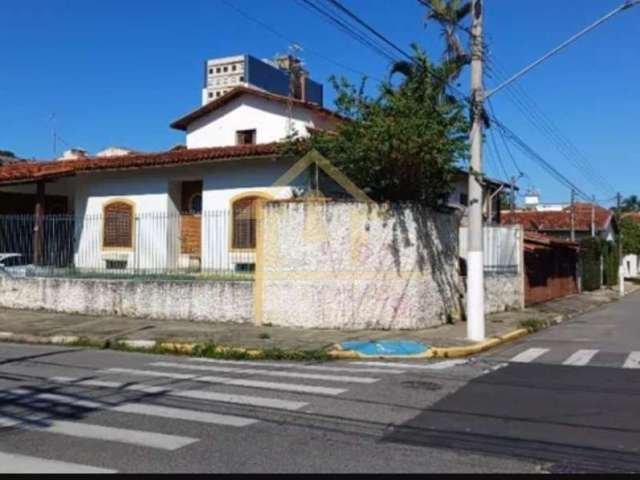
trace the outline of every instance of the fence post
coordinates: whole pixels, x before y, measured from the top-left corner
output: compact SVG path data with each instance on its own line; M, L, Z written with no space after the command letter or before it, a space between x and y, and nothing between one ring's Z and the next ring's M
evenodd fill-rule
M255 322L257 326L261 326L263 322L264 283L264 237L265 233L264 216L264 205L265 203L263 199L257 199L254 204L256 210L255 214L256 222L256 235L255 258L254 293L254 310Z
M525 256L524 248L525 246L525 239L524 226L520 224L516 226L518 238L517 246L518 250L518 268L521 286L520 303L522 309L526 308L526 281L525 277L526 273Z
M45 203L45 183L41 180L37 185L36 202L34 216L33 243L33 261L34 265L39 266L44 263L44 225Z

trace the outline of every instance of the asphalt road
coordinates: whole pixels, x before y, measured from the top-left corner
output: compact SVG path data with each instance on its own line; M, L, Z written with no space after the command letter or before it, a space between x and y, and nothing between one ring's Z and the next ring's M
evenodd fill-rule
M640 394L640 318L640 294L626 299L473 360L424 363L337 362L322 364L205 361L189 358L53 347L0 344L0 472L509 472L640 471L640 419L638 401Z

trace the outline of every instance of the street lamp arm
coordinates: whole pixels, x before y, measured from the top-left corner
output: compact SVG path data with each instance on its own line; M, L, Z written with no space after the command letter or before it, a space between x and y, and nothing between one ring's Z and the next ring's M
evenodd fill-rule
M574 35L558 46L548 52L539 59L524 68L506 80L490 91L485 94L485 98L488 98L505 87L516 81L534 68L573 43L577 40L614 16L619 13L640 4L640 0L627 0L626 2Z

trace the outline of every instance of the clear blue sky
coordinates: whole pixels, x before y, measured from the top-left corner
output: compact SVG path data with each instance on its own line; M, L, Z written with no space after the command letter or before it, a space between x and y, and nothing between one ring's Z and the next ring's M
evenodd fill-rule
M247 52L263 58L287 50L287 42L239 15L220 0L113 0L105 1L67 0L3 0L0 36L0 146L27 158L52 158L53 152L50 117L54 111L59 135L72 146L80 146L94 152L111 144L152 151L165 149L184 140L182 133L169 129L169 122L199 105L204 59ZM520 85L542 110L581 151L614 188L626 194L640 193L639 133L640 79L640 6L615 18L527 76ZM498 65L507 73L514 72L618 4L623 0L486 0L486 37ZM292 0L233 0L236 5L300 43L307 50L302 54L315 80L324 81L332 74L344 74L355 81L359 77L311 53L317 52L372 76L383 77L388 69L387 63ZM424 9L414 0L342 0L346 4L403 48L416 40L434 57L438 57L443 46L435 27L423 28ZM504 93L494 96L496 116L587 193L603 198L612 193L589 183L580 170L559 154L546 137L533 128ZM534 184L541 192L544 201L568 201L568 191L515 149L515 159L528 176L519 182L522 189ZM485 165L492 176L505 177L492 150L488 148ZM515 174L515 166L501 149L508 175ZM333 105L332 89L325 87L325 104ZM467 72L460 88L467 89Z

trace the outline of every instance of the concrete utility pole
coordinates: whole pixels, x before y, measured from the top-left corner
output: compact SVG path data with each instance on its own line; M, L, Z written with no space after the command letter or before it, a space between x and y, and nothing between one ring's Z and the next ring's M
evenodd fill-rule
M570 218L570 237L571 241L575 241L576 237L575 236L575 198L576 194L575 189L572 189L571 194Z
M482 213L483 207L482 160L483 108L484 100L483 77L483 35L482 31L483 17L483 0L472 0L471 59L471 112L472 116L470 169L469 173L468 234L466 315L467 319L467 338L477 342L485 339L484 284L483 233L483 222Z
M621 218L621 209L622 197L621 193L617 193L617 211L616 215L618 222L618 244L619 266L618 272L619 286L619 292L620 296L624 296L625 292L624 281L623 252L623 235L620 226L619 221Z

